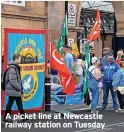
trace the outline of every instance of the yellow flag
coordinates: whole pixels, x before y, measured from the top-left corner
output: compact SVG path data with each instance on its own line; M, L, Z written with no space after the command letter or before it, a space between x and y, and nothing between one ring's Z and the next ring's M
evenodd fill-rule
M77 58L79 55L79 51L77 45L77 43L74 43L72 46L72 52Z

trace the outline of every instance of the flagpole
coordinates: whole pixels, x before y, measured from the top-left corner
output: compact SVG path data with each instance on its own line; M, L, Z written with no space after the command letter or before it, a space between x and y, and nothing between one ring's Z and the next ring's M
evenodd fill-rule
M87 89L88 83L88 75L89 61L89 41L86 40L85 44L84 42L85 46L85 64L84 77L84 84L83 88L82 99L84 96L85 93L86 95L86 102L87 104L88 92L88 87ZM85 39L87 39L87 29L86 24L84 28L85 30Z

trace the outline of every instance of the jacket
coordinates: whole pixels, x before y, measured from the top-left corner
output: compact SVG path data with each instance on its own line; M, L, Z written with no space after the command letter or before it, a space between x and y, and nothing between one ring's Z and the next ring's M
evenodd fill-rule
M124 87L124 69L119 69L115 75L113 79L113 80L112 84L114 88L120 87Z
M104 75L103 78L103 82L112 82L114 74L119 70L119 67L115 62L114 60L110 65L108 62L102 65L101 70L102 71Z
M21 95L22 88L21 79L20 72L20 68L15 62L11 62L7 65L10 66L7 68L9 68L6 74L5 81L5 86L6 84L5 90L5 94L9 96L20 97Z

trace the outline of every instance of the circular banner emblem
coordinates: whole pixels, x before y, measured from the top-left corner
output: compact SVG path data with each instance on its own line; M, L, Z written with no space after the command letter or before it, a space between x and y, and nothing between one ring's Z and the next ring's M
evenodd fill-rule
M22 97L23 101L27 101L31 99L35 94L37 90L38 86L38 82L37 81L38 79L36 74L34 73L29 73L31 74L27 74L23 76L22 77L22 84L24 93Z

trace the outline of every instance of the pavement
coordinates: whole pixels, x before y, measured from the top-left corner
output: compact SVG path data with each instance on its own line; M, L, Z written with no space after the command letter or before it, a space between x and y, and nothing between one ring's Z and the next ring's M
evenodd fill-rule
M82 115L82 114L86 116L89 115L91 115L89 106L86 108L85 104L80 105L72 105L67 107L63 106L59 107L59 109L57 108L54 110L48 112L44 111L41 112L42 115L51 115L52 118L50 119L38 119L38 114L40 113L37 113L36 118L35 120L29 120L23 123L32 125L30 129L26 126L22 126L28 128L16 128L16 124L13 126L7 124L2 122L2 126L1 131L4 132L10 132L10 130L14 132L28 132L26 131L33 132L64 132L62 131L67 132L124 132L124 112L122 113L114 113L116 112L112 109L112 105L109 105L107 110L105 111L100 111L99 115L103 115L102 119L77 119L79 118L75 119L69 118L71 119L64 118L67 117L63 115L63 114L58 117L58 119L55 119L54 116L59 113L55 112L61 109L61 112L63 112L67 115L70 114L74 114L74 118L78 115ZM84 125L88 125L89 123L93 123L94 125L98 125L97 128L89 128ZM100 124L102 125L106 125L104 127L104 129L98 129ZM51 127L55 127L58 123L58 128L53 128ZM18 123L22 123L20 120L17 120ZM47 127L46 125L47 121L49 123ZM50 123L53 123L54 125L55 126L50 125ZM67 125L68 126L63 126L63 125ZM34 128L34 127L38 127L39 128ZM69 128L64 128L64 127L68 127ZM98 107L101 108L101 106ZM13 127L15 128L10 128ZM85 105L85 109L84 107ZM66 109L63 109L64 108ZM43 124L44 123L46 124ZM60 125L62 126L59 126Z

